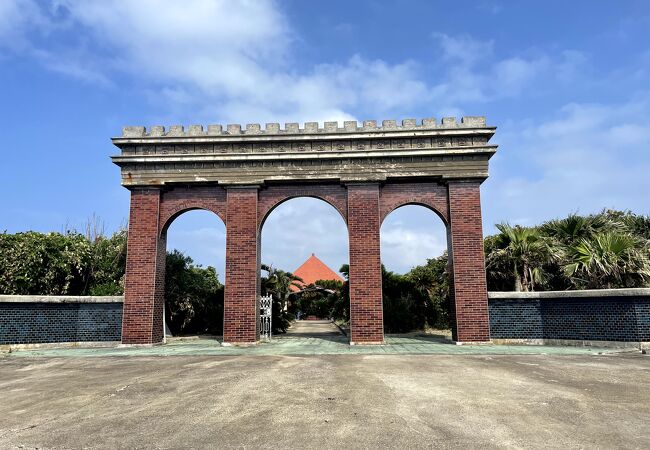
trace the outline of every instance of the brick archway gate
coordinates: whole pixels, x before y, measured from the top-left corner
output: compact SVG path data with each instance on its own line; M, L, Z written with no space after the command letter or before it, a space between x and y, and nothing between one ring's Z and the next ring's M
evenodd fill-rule
M236 344L253 343L259 339L258 312L261 223L270 210L291 197L307 196L321 198L336 208L346 221L349 237L351 344L383 343L383 323L380 248L380 224L391 211L406 204L419 204L432 208L443 220L447 228L454 310L453 339L458 342L478 342L490 339L482 234L480 185L488 177L488 162L497 147L488 143L496 128L487 126L484 117L464 117L459 124L454 118L444 118L440 124L434 119L405 120L398 126L395 121L383 121L381 128L373 121L346 121L341 129L336 122L326 122L323 129L317 123L295 124L267 124L264 130L257 124L226 126L210 125L205 132L202 126L150 127L125 127L122 136L112 140L122 153L111 158L121 169L122 183L131 193L122 341L128 344L149 344L163 341L164 276L167 226L181 213L194 208L214 211L226 224L226 256L224 314L224 342Z

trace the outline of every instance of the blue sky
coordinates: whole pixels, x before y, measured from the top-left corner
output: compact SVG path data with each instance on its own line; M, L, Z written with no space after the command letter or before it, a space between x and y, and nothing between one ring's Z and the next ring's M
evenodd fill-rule
M124 223L128 214L128 191L120 187L118 169L108 158L117 151L108 138L119 134L123 125L188 124L384 119L485 115L498 129L494 142L500 145L483 188L484 230L489 235L497 222L532 224L572 212L590 213L608 207L649 214L650 165L650 1L500 1L448 2L426 1L330 1L326 3L290 1L71 1L0 0L0 111L2 159L0 229L59 231L66 225L81 226L93 212L103 218L109 231ZM312 199L296 199L281 206L270 217L263 230L263 261L292 270L314 251L335 269L348 258L344 224L331 207ZM382 256L388 267L401 272L440 253L446 245L443 227L431 212L413 207L397 210L382 227ZM183 249L201 263L213 265L223 274L223 223L208 213L194 212L180 217L170 228L169 246Z

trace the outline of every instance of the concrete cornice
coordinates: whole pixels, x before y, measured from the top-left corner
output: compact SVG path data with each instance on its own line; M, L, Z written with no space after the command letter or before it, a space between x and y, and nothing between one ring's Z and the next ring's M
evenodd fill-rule
M545 299L587 298L610 297L650 297L650 288L624 288L622 289L609 289L587 290L553 291L517 292L488 292L488 299L516 299L524 300L531 299Z
M399 126L395 120L384 120L379 128L376 121L346 121L341 128L337 122L325 122L323 127L315 122L285 124L283 130L278 123L267 124L264 130L259 124L239 125L211 125L205 130L201 125L191 125L187 131L183 126L161 127L125 127L122 136L113 138L113 143L122 151L111 160L121 168L123 185L127 187L201 183L205 184L236 185L307 182L384 182L390 179L435 179L439 180L460 179L484 180L488 175L488 161L498 147L489 143L497 128L487 126L485 117L463 117L459 122L454 118L444 118L440 123L434 119L424 119L418 123L415 119L403 120Z
M290 160L372 158L411 156L475 155L491 155L496 152L497 146L485 146L483 147L453 148L446 148L442 149L434 148L400 150L394 149L389 150L341 151L316 152L312 151L304 152L260 153L261 152L249 153L206 154L168 155L116 155L111 157L112 161L118 165L122 163L172 163L226 161L239 161Z

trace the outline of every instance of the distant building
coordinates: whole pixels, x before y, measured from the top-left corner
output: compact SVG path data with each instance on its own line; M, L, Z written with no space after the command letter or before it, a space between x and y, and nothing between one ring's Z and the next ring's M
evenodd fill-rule
M294 283L304 287L320 280L328 280L345 281L341 276L330 268L312 253L312 255L299 267L293 272L294 275L301 278L303 282L298 282ZM291 292L299 292L301 289L294 285L290 285Z

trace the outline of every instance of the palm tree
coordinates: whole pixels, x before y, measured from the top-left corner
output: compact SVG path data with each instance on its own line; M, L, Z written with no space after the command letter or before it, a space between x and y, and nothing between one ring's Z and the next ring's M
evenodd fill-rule
M274 295L281 303L281 310L284 310L291 291L291 286L301 288L303 280L299 277L290 272L288 272L278 269L276 269L269 265L262 264L261 269L268 272L268 276L264 278L262 288L266 293Z
M344 264L340 267L339 271L344 277L347 280L349 280L349 264Z
M511 266L511 274L514 278L514 291L522 291L534 290L535 284L541 284L544 280L544 273L542 266L551 259L556 257L538 229L534 228L528 228L517 225L513 227L506 223L495 225L500 232L496 237L496 249L488 255L487 262L488 267Z
M632 285L647 282L650 278L650 263L648 259L648 246L633 236L628 234L612 232L596 233L592 239L581 239L575 244L567 248L567 262L564 266L565 273L577 287L596 288L604 287L608 288Z
M560 244L567 245L575 243L579 240L589 238L598 232L613 231L624 231L624 226L620 220L616 220L602 212L601 214L586 216L580 216L576 214L571 214L565 218L561 219L551 220L543 224L539 229L543 234L552 238Z

